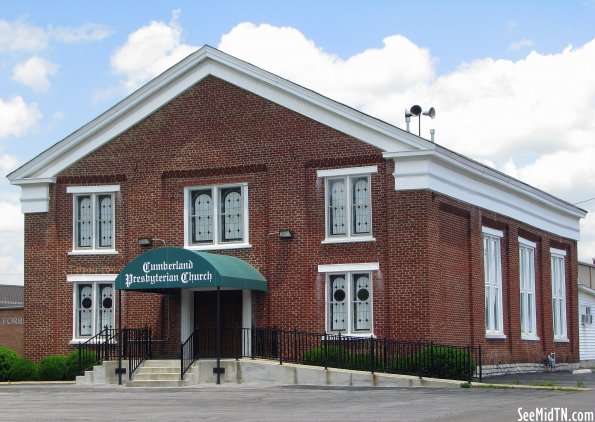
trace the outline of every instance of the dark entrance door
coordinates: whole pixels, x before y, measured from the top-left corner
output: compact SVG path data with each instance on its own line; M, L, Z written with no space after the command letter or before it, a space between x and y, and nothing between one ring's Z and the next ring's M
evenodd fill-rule
M199 358L216 356L216 317L217 295L217 291L199 291L194 293L194 324L197 331L195 338L195 349L198 353ZM242 347L242 305L243 299L241 290L221 290L221 310L222 344L221 353L222 357L241 357Z

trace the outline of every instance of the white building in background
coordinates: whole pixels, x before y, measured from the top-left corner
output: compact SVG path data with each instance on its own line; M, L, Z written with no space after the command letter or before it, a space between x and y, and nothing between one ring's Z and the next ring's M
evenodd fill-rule
M593 264L581 263L579 261L578 270L579 296L579 344L581 367L591 367L595 368L595 325L593 321L593 315L595 312L595 259Z

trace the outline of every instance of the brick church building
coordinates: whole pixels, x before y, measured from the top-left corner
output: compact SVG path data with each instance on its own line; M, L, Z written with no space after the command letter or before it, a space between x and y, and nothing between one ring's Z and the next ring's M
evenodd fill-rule
M125 286L161 286L158 295L144 290L125 290L118 310L116 279L137 256L168 247L236 258L262 276L257 287L234 283L222 291L223 324L270 327L438 342L456 345L482 345L484 365L541 363L553 351L559 362L578 363L577 239L584 210L425 139L374 118L212 48L206 45L8 176L10 182L22 188L22 210L25 216L25 357L39 359L46 354L65 353L106 326L115 327L118 313L126 326L150 325L163 353L173 355L195 326L212 323L213 288L208 287L209 271L190 280L183 275L190 261L140 263L139 274L124 277Z

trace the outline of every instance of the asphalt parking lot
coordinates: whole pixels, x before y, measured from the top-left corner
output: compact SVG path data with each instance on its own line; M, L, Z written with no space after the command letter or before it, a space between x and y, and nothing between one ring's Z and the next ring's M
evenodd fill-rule
M554 372L546 372L519 374L503 375L483 378L485 383L535 385L551 385L563 387L585 387L595 389L595 372L583 374L574 374L570 372L560 371Z
M559 407L571 412L593 411L595 390L576 392L490 388L371 388L349 387L271 386L248 386L230 385L175 388L130 388L115 386L83 386L70 384L52 385L0 385L0 420L26 421L112 420L116 421L189 420L230 421L363 421L393 421L397 420L416 421L440 420L447 421L518 421L520 412Z

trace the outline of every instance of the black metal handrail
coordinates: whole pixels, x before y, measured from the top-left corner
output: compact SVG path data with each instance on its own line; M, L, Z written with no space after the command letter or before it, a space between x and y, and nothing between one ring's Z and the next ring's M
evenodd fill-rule
M482 380L481 346L446 345L429 342L402 341L385 338L354 336L346 336L341 333L315 333L292 330L283 330L275 328L239 328L222 328L222 345L223 357L246 357L278 360L280 364L287 362L320 366L376 372L406 374L424 377L455 379L470 381L474 378ZM181 370L182 377L195 360L206 357L214 357L216 333L215 328L202 328L194 331L190 338L183 343L181 353L182 359Z
M197 359L194 348L195 342L195 337L197 330L195 330L185 341L181 343L180 350L180 358L181 364L180 375L180 379L183 380L186 373Z
M112 328L105 327L104 329L94 336L84 342L78 342L78 374L81 375L86 371L105 360L109 360L116 359L118 354L117 341L117 330Z
M144 361L152 358L152 347L151 328L148 327L134 329L126 328L122 329L123 341L123 350L126 351L122 354L128 359L128 376L131 380L132 375Z
M84 342L78 343L78 373L82 374L87 370L99 364L103 361L118 360L119 340L119 334L118 329L106 327L96 335ZM152 352L152 348L151 331L150 327L138 328L125 328L121 329L121 348L122 358L128 360L128 376L131 377L134 372L146 359L150 359Z

